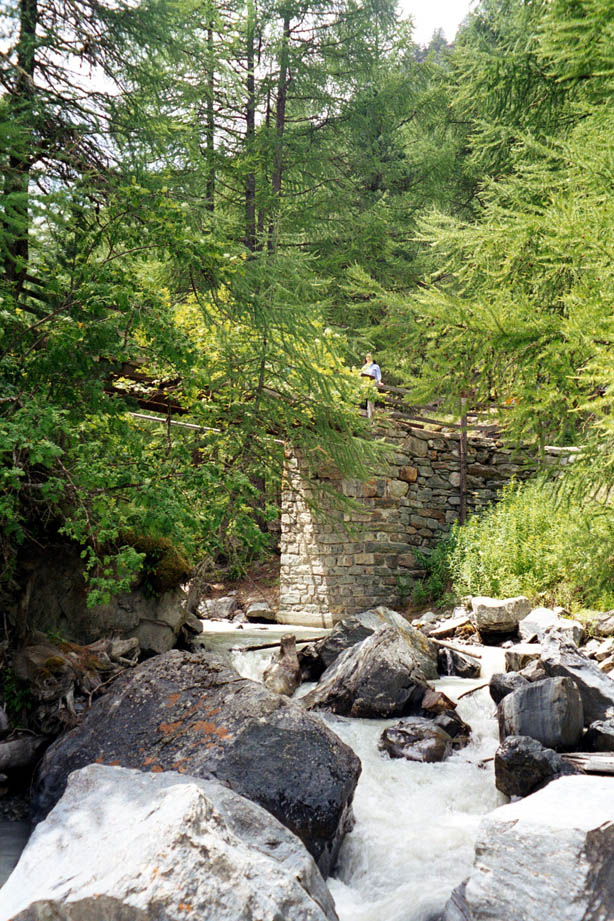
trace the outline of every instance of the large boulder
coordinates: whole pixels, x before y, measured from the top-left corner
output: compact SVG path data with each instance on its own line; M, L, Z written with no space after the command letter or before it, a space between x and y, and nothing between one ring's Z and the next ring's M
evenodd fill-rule
M476 596L471 599L471 621L479 633L483 641L497 641L517 632L518 624L530 611L531 607L529 600L523 596L504 599L498 599L482 596Z
M197 777L213 777L267 809L301 839L326 875L330 870L344 834L352 824L351 802L360 771L360 760L331 730L296 703L238 675L227 663L198 654L174 651L147 661L129 674L119 677L108 694L96 701L81 724L51 745L41 762L33 802L34 820L39 821L62 796L69 773L95 761L154 772L173 770Z
M526 736L509 736L502 743L496 753L494 762L496 787L507 796L527 796L536 789L559 776L577 773L576 769L563 760L559 754L552 749L544 747L536 740Z
M501 742L508 736L528 736L551 748L573 748L580 740L583 729L583 709L580 694L573 681L568 678L550 678L523 686L504 697L499 704L497 712Z
M523 643L541 642L547 633L555 631L562 636L578 645L583 641L585 631L583 626L577 621L559 616L564 610L560 608L554 610L543 606L534 609L518 623L518 632Z
M316 687L301 699L301 703L309 709L328 709L338 714L349 716L378 718L418 714L422 707L422 701L429 688L420 660L416 656L411 641L402 633L393 627L384 625L362 641L341 653L324 673Z
M71 775L65 794L43 823L37 827L0 897L0 919L18 921L146 921L153 918L168 921L197 921L210 918L216 921L270 921L274 918L291 918L295 921L337 921L334 903L313 860L300 841L265 810L217 782L189 777L174 772L154 774L101 765L91 765Z
M610 710L614 708L614 680L610 677L594 662L580 652L573 643L563 641L557 635L548 635L542 645L542 662L548 674L552 676L568 677L574 681L580 693L583 705L585 725L606 718Z
M400 614L384 606L373 609L346 618L338 623L328 635L299 651L299 661L304 671L304 680L317 680L342 652L367 638L384 625L392 626L403 634L412 648L414 656L419 663L426 679L434 679L438 678L438 647L413 626Z
M611 868L611 856L614 849L614 779L590 776L571 776L557 779L525 798L494 810L483 819L477 837L473 868L464 888L456 890L454 902L449 903L442 921L555 921L606 921L614 916L614 875Z

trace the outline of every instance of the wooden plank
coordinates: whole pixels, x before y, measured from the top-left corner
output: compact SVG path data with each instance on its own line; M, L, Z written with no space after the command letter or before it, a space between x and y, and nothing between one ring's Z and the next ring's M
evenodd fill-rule
M589 774L610 775L614 775L614 753L600 752L595 753L576 752L560 754L563 760Z
M471 622L469 615L465 616L454 618L447 621L441 626L434 629L429 633L429 638L434 639L442 639L451 635L459 628Z

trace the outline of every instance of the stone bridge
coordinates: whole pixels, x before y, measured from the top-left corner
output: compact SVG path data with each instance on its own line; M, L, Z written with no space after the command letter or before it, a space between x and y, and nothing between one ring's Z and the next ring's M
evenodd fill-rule
M318 474L319 483L304 477L300 455L288 453L282 494L280 604L278 619L285 623L329 627L346 615L383 603L394 607L421 571L415 550L428 552L458 518L461 504L461 432L434 425L429 430L423 425L381 417L373 431L390 446L389 456L367 481L344 480L330 471ZM464 466L464 490L468 512L489 506L512 477L526 478L535 467L535 458L512 450L495 437L470 433L467 438ZM354 502L343 509L317 487L330 486ZM570 459L564 449L547 449L546 463L565 463ZM316 515L310 501L317 492L320 509Z

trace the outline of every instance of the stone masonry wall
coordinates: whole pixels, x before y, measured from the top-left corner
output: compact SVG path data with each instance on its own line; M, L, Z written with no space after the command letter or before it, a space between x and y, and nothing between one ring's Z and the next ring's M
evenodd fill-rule
M343 617L382 603L393 606L399 602L401 592L421 570L415 555L416 548L427 551L443 536L458 517L460 505L459 434L379 420L375 434L391 445L390 461L365 482L341 479L329 471L310 481L302 476L300 456L288 454L282 500L280 603L278 618L281 623L330 626ZM511 477L526 478L533 464L496 440L469 436L467 450L467 508L469 512L488 506ZM333 487L357 505L341 511L317 489L322 487ZM310 503L317 491L321 512L315 514ZM555 463L565 463L567 456L547 458Z

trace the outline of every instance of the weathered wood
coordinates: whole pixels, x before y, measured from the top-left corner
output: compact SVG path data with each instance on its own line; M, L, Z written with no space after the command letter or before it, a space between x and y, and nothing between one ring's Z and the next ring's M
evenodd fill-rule
M479 653L471 651L466 647L462 648L457 645L438 639L433 639L431 635L429 638L438 645L451 650L476 659L480 659L483 657Z
M460 500L459 515L459 525L465 524L467 513L467 429L466 396L461 396L461 431L459 443L459 474L460 478L459 487L459 496Z
M235 650L246 651L254 651L278 648L281 646L281 640L279 641L262 644L245 645L237 644L231 648ZM298 640L295 645L306 645L322 638L321 636L310 638L311 639Z
M46 740L39 736L27 736L12 740L0 743L0 773L4 773L19 769L22 769L33 765Z
M455 618L447 621L441 626L436 628L429 633L429 639L441 639L451 635L459 628L470 622L470 618L467 614L467 616Z
M458 696L457 701L476 692L482 689L489 687L489 683L487 682L466 691L459 695Z
M614 753L597 752L597 753L574 752L560 754L563 760L589 774L610 775L614 775Z

